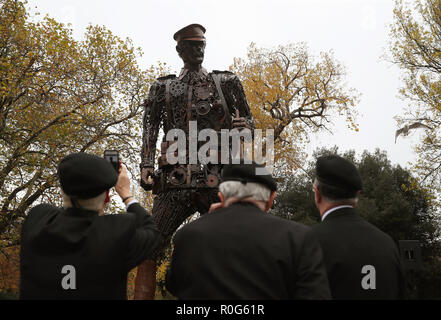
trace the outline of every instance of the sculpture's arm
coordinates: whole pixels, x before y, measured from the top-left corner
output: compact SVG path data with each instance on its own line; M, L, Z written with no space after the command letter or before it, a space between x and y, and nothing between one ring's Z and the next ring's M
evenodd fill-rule
M163 119L163 101L162 97L164 96L160 83L156 82L150 88L148 99L145 102L145 106L143 122L143 133L141 157L141 168L154 168L156 149L156 145L160 126Z
M247 102L245 93L242 85L239 79L236 75L230 73L224 75L225 82L224 85L226 94L225 95L226 102L230 109L235 114L239 112L239 120L234 120L233 124L235 123L239 123L243 126L251 130L255 129L254 119L249 106Z

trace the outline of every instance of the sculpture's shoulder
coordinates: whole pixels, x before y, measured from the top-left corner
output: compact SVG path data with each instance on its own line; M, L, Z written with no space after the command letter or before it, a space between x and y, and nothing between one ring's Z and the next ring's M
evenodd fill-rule
M224 71L214 70L213 69L212 74L222 77L222 80L227 81L232 81L237 79L238 81L238 77L233 73L229 71Z
M150 103L154 103L154 101L158 101L157 97L163 95L165 91L165 89L166 83L168 79L175 79L177 75L171 74L169 75L160 77L155 80L151 85L149 89L149 93L147 99L144 100L144 104L147 106Z
M176 75L175 74L171 74L169 75L168 75L157 78L153 84L153 85L160 86L165 85L167 80L172 79L170 80L176 79Z
M212 73L215 74L222 74L233 75L235 74L231 72L226 70L222 71L218 70L213 70Z
M165 90L166 83L168 79L175 79L176 77L176 75L172 74L164 76L163 76L156 79L151 85L149 91L149 97L150 99L154 97L157 94Z
M235 87L239 87L242 85L238 76L232 72L228 71L223 71L213 70L213 74L218 76L219 78L220 76L222 86L228 85L229 86Z
M169 75L168 75L157 78L158 79L156 80L161 82L169 79L173 79L177 77L176 76L175 74L171 74Z

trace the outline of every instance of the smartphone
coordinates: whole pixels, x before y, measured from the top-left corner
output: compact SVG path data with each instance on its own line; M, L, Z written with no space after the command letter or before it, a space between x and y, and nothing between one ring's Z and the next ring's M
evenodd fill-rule
M115 150L105 150L104 154L104 158L112 164L112 165L118 174L119 172L120 165L119 152Z

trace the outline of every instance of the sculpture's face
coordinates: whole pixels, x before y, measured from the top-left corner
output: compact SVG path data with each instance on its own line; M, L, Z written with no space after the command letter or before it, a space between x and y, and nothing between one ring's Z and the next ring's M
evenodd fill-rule
M202 63L204 59L205 45L206 47L205 41L197 41L185 40L187 41L183 41L183 42L178 50L180 56L184 62L191 65L195 65L202 64Z

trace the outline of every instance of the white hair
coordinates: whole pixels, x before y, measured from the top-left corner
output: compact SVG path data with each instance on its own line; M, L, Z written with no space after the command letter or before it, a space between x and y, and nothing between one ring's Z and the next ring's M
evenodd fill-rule
M76 202L80 207L86 209L86 210L97 211L99 212L100 210L104 209L105 204L104 203L106 196L106 192L104 192L96 197L88 199L77 199ZM69 196L65 194L63 190L61 190L64 204L63 205L64 208L69 208L73 207L72 201L71 200Z
M357 196L350 198L335 198L327 196L324 195L322 191L323 186L324 184L320 182L316 177L313 183L313 185L317 187L317 188L320 192L323 199L328 202L331 203L347 203L354 206L357 205L358 201L358 196Z
M250 197L257 201L263 201L267 202L270 198L271 194L271 190L264 185L257 183L252 182L244 183L237 181L226 181L219 184L219 189L225 198L225 200L232 197L242 198L246 198Z

